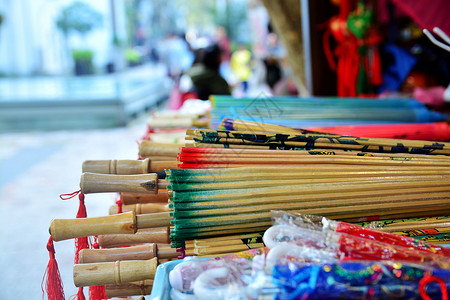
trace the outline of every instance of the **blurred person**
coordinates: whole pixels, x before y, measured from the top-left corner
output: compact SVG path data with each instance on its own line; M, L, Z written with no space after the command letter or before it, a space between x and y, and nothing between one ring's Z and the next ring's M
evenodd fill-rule
M248 90L248 81L252 73L250 65L251 59L251 52L247 49L245 45L240 45L237 50L232 53L230 63L231 69L237 78L241 83L242 90L245 95Z
M192 67L187 70L180 80L180 88L183 93L186 93L190 91L196 93L199 99L204 100L208 100L210 95L231 95L230 88L226 80L221 75L219 71L221 60L221 48L216 44L207 47L198 49L195 55L195 59Z
M222 52L222 63L226 62L230 62L229 61L231 57L231 42L228 36L225 28L221 26L219 26L216 30L216 41Z
M182 34L175 34L173 33L168 35L164 41L160 44L159 51L159 55L161 59L166 65L168 69L168 75L172 78L176 79L180 77L183 72L189 68L192 64L194 59L194 55L191 50L187 42Z
M266 70L265 81L272 91L277 83L282 79L282 69L281 65L283 57L283 52L278 42L278 38L276 34L272 32L270 32L267 37L267 56L263 59L264 65Z

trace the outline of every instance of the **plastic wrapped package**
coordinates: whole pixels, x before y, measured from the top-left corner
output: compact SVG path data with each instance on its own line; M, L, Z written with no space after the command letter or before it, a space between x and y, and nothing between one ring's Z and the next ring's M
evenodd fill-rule
M326 262L334 260L383 260L406 261L417 263L425 263L442 268L450 268L450 258L446 256L418 250L387 243L374 239L368 239L355 235L334 231L327 227L322 230L313 230L296 225L284 223L275 225L268 229L265 233L263 238L265 245L271 249L268 255L268 265L271 266L279 260L279 255L288 257L299 261ZM355 231L350 231L350 233L355 233Z
M278 289L275 299L376 299L424 299L426 295L432 299L445 299L443 297L450 286L450 270L439 269L428 266L386 261L348 261L329 264L302 264L296 263L276 265L272 272L273 283Z
M441 299L450 286L450 270L436 268L426 265L403 263L388 261L346 261L318 264L304 263L286 260L282 263L276 264L270 270L264 267L264 253L252 261L247 259L206 259L190 258L175 267L171 273L177 274L170 276L172 287L170 295L175 300L184 300L205 299L209 300L230 299L355 299L422 299L425 295L433 299ZM181 275L181 273L189 277L176 279L172 277Z
M439 247L396 237L391 235L342 222L338 222L315 216L305 216L281 212L274 212L274 225L264 233L264 242L268 249L252 250L235 255L214 259L189 258L175 267L170 274L171 295L174 300L206 299L210 300L225 299L406 299L448 299L448 288L450 288L450 262L447 252Z
M354 237L357 237L390 245L428 253L442 255L450 258L450 249L440 246L428 243L409 237L394 234L339 221L330 220L324 217L309 215L304 215L292 213L288 213L281 211L273 211L273 224L277 224L289 226L293 226L293 228L297 228L297 232L309 232L306 230L317 232L329 232L330 234L337 233L347 234Z
M268 249L262 248L242 252L237 254L229 255L220 258L206 259L202 259L195 257L187 257L170 272L169 277L169 281L172 288L170 294L173 299L181 300L184 299L203 299L207 300L216 299L251 299L257 297L260 293L262 288L267 288L271 278L264 273L265 256Z

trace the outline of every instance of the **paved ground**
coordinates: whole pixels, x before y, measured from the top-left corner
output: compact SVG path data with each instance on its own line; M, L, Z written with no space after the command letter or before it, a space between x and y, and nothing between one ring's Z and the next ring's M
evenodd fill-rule
M74 218L78 208L78 199L63 201L57 195L78 190L82 161L89 159L136 159L138 151L137 140L144 134L146 117L142 117L125 128L105 130L74 131L9 134L0 135L0 290L0 299L42 299L41 280L49 258L46 246L49 236L48 229L52 218ZM63 281L66 298L76 293L72 278L73 257L74 249L73 240L55 243L56 255ZM98 216L107 215L109 206L113 204L115 195L110 194L86 195L87 216Z

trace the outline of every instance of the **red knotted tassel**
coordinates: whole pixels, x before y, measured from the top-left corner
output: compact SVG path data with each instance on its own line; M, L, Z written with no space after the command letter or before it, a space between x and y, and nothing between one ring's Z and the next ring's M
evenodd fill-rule
M105 285L104 287L104 285L100 286L90 286L89 289L89 296L90 294L89 300L97 300L106 299ZM92 246L95 249L99 249L99 246L97 240L97 236L95 236L94 239Z
M80 238L76 238L75 241L75 256L74 263L78 265L79 259L79 253L81 249L85 249L90 247L88 237L82 237ZM79 208L76 217L77 218L85 218L87 217L87 213L86 208L84 201L84 194L80 192L79 195L79 201L80 199Z
M52 238L51 235L47 244L47 248L49 252L50 259L44 274L44 277L41 286L43 294L43 300L46 292L49 300L64 300L65 298L61 276L59 271L57 262L55 258L55 251ZM43 286L45 281L45 292Z
M79 259L79 253L81 249L85 249L90 247L88 237L81 237L75 239L75 254L74 263L78 265ZM76 218L86 218L87 216L86 205L85 207L84 198L85 200L84 194L80 192L79 195L79 208L77 213ZM79 287L78 290L77 296L77 300L85 300L85 296L83 291L83 287Z
M120 199L116 201L116 205L118 206L118 212L117 212L118 214L122 213L122 208L123 202L122 204L122 199Z

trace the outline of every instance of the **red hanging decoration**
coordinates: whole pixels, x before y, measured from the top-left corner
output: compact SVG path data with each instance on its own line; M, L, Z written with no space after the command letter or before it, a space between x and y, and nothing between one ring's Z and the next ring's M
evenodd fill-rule
M82 237L80 238L76 238L75 241L75 256L74 263L78 265L79 259L79 253L81 249L84 249L89 248L89 241L88 237ZM87 213L86 208L84 201L84 194L80 192L79 194L79 198L80 202L78 211L76 217L77 218L85 218L87 217Z
M104 287L104 285L100 286L90 286L89 289L89 296L90 294L89 300L97 300L106 299L105 285ZM99 245L97 241L97 236L95 236L94 239L92 246L95 249L99 249Z
M116 201L116 205L118 206L118 211L117 213L119 214L123 212L122 209L122 205L123 205L121 197L120 199Z
M41 285L41 287L43 294L43 300L45 297L46 292L49 300L64 300L65 298L61 276L59 271L57 262L55 258L55 251L52 238L51 235L47 244L47 248L49 252L50 259L46 269L44 275ZM43 286L45 281L45 292Z
M79 252L83 249L89 248L89 241L88 237L81 237L75 239L75 254L74 263L77 264L79 263ZM85 198L83 193L79 192L78 197L79 195L79 208L77 213L76 218L85 218L87 217L87 213L86 208L84 201ZM78 290L77 296L77 300L85 300L84 292L83 291L83 287L79 287Z

